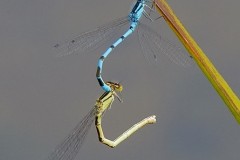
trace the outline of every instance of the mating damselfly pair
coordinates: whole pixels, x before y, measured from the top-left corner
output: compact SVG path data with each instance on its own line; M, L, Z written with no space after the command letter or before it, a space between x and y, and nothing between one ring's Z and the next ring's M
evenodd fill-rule
M138 0L135 4L129 15L125 17L117 19L92 31L84 33L69 41L64 43L59 43L54 46L58 51L60 56L64 56L78 53L89 52L94 49L95 49L111 38L114 34L124 26L129 25L129 29L106 50L99 59L97 66L97 72L96 76L100 85L105 92L97 101L93 108L80 122L66 138L62 143L60 143L48 158L48 160L73 160L77 154L95 118L95 123L98 134L99 140L103 143L111 147L114 147L123 141L129 136L139 129L147 124L151 124L156 122L156 116L151 116L141 121L125 132L114 141L109 140L104 137L103 131L101 125L101 119L104 112L107 109L112 105L115 95L120 100L115 91L121 92L122 88L121 84L110 82L105 82L101 76L103 61L112 51L115 48L125 39L129 36L137 29L138 38L143 52L146 58L151 62L157 62L159 51L169 57L174 63L182 65L188 65L191 58L178 47L167 40L162 38L159 34L153 31L146 25L139 22L142 16L146 18L150 21L152 20L150 13L146 11L146 8L154 12L154 1L144 0Z

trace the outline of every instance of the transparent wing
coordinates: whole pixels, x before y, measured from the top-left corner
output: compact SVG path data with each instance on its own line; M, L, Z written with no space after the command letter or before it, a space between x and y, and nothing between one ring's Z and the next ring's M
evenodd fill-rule
M180 47L174 44L165 38L164 38L156 32L144 24L140 23L138 29L138 35L140 44L145 57L149 63L159 63L159 53L161 53L167 56L170 60L176 64L186 67L193 65L193 61L190 55Z
M115 20L107 24L97 28L95 30L88 32L86 32L70 40L66 41L62 43L55 44L54 46L55 50L56 48L57 56L64 56L73 54L77 54L81 52L88 52L92 51L97 48L101 46L105 42L115 35L115 32L121 28L122 27L129 23L128 17L124 17Z
M70 133L55 149L49 156L47 159L48 160L73 160L76 156L80 149L93 122L95 117L96 111L95 106L77 125Z

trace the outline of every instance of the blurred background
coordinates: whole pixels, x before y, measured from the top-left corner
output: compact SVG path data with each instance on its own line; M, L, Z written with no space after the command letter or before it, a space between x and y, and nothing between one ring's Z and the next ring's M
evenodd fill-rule
M97 60L109 44L91 53L74 55L61 58L57 58L53 47L56 43L76 36L83 32L93 29L110 21L128 14L134 2L130 0L50 0L0 0L0 73L1 77L0 84L0 160L7 160L42 160L46 158L93 106L97 98L103 93L95 78ZM115 149L111 149L98 142L96 130L92 127L76 159L93 160L113 159L117 160L128 159L134 159L143 160L147 159L196 160L237 160L240 156L239 148L240 142L240 128L224 103L200 70L194 64L188 68L180 67L168 60L165 56L161 56L159 66L148 64L142 55L136 32L113 51L104 64L103 75L104 80L121 81L124 86L122 96L124 103L116 101L104 117L103 122L106 137L113 140L135 123L144 118L155 113L157 117L157 123L142 129L121 144ZM240 27L239 16L240 1L236 0L191 0L168 0L168 2L181 21L238 96L240 95L239 52ZM162 19L149 25L173 42L181 45Z

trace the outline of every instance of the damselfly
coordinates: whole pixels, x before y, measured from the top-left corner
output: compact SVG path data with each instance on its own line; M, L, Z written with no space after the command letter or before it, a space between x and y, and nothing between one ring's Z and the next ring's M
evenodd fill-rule
M97 100L95 105L90 111L79 123L65 139L62 143L59 144L56 148L50 155L47 160L73 160L76 156L85 139L88 132L95 118L95 123L98 135L99 141L106 145L110 147L115 147L139 129L146 125L147 124L151 124L156 123L156 116L154 115L151 116L146 118L134 125L129 129L113 141L109 140L110 139L105 138L103 131L101 122L103 115L103 114L106 110L110 108L114 100L114 97L116 97L121 101L120 97L117 94L117 92L121 92L123 88L121 84L117 83L110 82L106 82L107 85L111 87L111 91L109 92L104 92L102 96Z
M98 81L100 85L104 91L110 91L111 89L104 81L101 76L103 63L104 60L111 52L117 46L137 29L139 40L142 50L147 60L154 63L158 62L158 52L162 53L175 63L180 65L187 66L192 63L191 57L179 47L170 42L165 38L163 39L159 34L155 32L146 25L139 22L142 16L152 21L150 14L146 10L146 8L153 12L154 1L146 0L137 0L129 15L126 17L120 18L113 21L106 25L99 27L92 31L84 33L69 41L65 42L61 44L57 44L54 46L61 57L62 56L80 53L85 52L89 52L97 48L113 37L113 35L126 25L130 25L129 29L106 50L99 59L97 66L97 71L96 76Z

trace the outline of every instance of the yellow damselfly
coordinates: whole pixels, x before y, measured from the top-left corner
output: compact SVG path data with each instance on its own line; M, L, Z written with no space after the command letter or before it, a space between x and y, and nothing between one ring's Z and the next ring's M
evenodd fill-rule
M112 82L105 83L111 87L111 91L109 92L104 92L100 98L98 98L95 105L90 111L77 125L63 141L63 142L58 145L48 158L48 160L73 160L76 156L79 151L88 132L95 118L95 123L98 135L98 138L100 142L112 148L116 147L119 144L139 129L146 125L147 124L151 124L156 123L156 116L154 115L148 117L137 123L130 128L113 141L106 139L104 135L101 121L102 121L103 114L106 110L110 108L113 102L115 97L117 97L120 102L122 102L121 98L117 95L117 92L121 92L123 88L121 84Z

